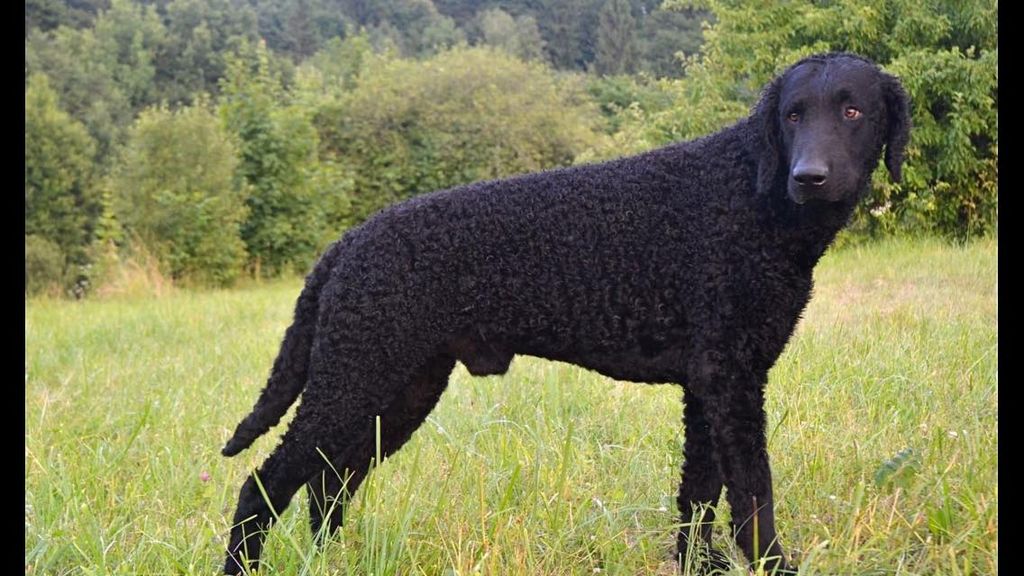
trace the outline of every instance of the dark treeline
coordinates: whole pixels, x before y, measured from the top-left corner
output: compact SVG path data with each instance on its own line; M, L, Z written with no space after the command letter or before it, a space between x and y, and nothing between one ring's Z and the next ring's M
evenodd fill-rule
M853 226L858 233L933 232L960 238L994 232L997 190L996 10L994 1L938 2L919 0L753 3L634 0L154 0L26 0L26 60L26 291L83 295L108 283L127 266L150 261L167 279L191 285L229 285L242 276L267 277L305 271L326 244L385 205L418 194L471 181L612 157L711 132L746 114L763 82L804 54L847 49L867 55L902 77L914 101L914 137L902 186L880 178Z
M166 47L160 67L163 79L179 85L172 62L181 61L184 52L195 54L197 48L219 53L235 37L265 40L270 51L298 63L313 55L333 38L344 37L347 30L365 30L375 48L394 47L405 57L423 57L461 42L484 43L508 49L518 56L542 58L556 69L616 73L648 72L660 76L681 76L676 53L696 53L701 43L701 22L708 19L711 12L691 8L673 11L661 10L661 0L519 0L507 1L467 0L224 0L210 2L154 0L140 0L133 3L153 8L170 34L191 33L191 29L204 24L211 38L182 38ZM112 9L112 0L26 0L26 31L51 31L63 26L75 29L93 28L102 13ZM182 86L186 94L199 86Z

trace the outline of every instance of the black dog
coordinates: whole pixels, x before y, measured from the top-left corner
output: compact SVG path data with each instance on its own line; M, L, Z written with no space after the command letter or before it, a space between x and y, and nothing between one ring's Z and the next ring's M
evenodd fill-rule
M676 383L684 387L685 459L678 502L683 524L677 550L686 555L695 506L716 503L725 485L738 544L749 558L773 558L775 567L789 567L776 537L763 405L767 374L787 342L810 296L813 268L865 192L884 148L886 167L897 182L909 133L908 98L897 80L863 58L848 54L827 54L803 59L766 87L753 115L711 136L612 161L465 186L425 195L386 209L330 247L309 276L265 389L222 453L236 455L277 422L301 392L304 397L282 441L256 473L269 499L268 504L252 476L242 485L224 571L238 573L244 561L257 562L273 510L282 511L302 485L308 483L314 532L327 520L331 530L341 525L342 474L347 474L347 494L357 490L374 454L375 417L380 415L383 453L399 449L433 409L457 359L474 375L503 374L516 353L569 362L624 381ZM710 513L696 530L701 544L710 542Z

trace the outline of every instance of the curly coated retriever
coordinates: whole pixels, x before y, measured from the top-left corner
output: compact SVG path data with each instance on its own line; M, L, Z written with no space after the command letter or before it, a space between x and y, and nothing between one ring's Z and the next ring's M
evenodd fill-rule
M767 374L786 344L812 292L812 270L868 188L882 153L891 176L897 182L910 127L907 97L898 80L859 55L832 53L802 59L768 85L751 116L713 135L612 161L468 185L421 196L384 210L328 248L307 279L265 389L222 452L236 455L277 422L301 393L302 401L280 444L241 488L224 569L230 575L259 560L266 530L303 484L308 484L312 528L340 526L343 507L330 504L354 492L366 476L375 448L375 416L381 416L381 452L391 455L406 442L435 406L457 360L473 375L503 374L516 354L568 362L620 380L679 384L684 390L685 447L678 503L683 527L678 536L678 553L710 542L710 511L693 533L688 530L698 505L715 504L725 486L736 540L749 559L772 558L776 568L790 569L776 536L763 404ZM722 563L721 554L711 551L712 564ZM338 473L350 475L344 491Z

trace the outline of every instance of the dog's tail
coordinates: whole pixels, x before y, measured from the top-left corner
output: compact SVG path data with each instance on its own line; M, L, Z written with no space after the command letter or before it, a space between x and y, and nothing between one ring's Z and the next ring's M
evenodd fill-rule
M305 387L308 375L310 353L316 331L320 294L329 277L342 244L338 241L327 249L305 281L305 286L299 296L296 306L293 323L287 330L267 383L253 409L238 425L233 435L221 451L224 456L234 456L247 448L260 436L277 424Z

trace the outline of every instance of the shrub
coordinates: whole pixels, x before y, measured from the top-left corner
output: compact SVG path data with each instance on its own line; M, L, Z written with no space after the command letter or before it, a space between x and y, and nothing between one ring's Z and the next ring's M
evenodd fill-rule
M56 247L60 256L62 276L66 267L81 267L87 265L87 249L91 242L101 207L93 181L93 164L95 144L83 125L75 120L60 107L57 95L44 74L34 74L28 80L25 97L25 234L32 238L32 250L39 249L44 261L50 262L53 251L42 244L43 240ZM67 277L73 281L75 275L69 273Z
M238 162L237 174L248 187L246 203L248 214L242 223L240 233L249 257L249 267L256 274L272 277L288 269L305 273L312 263L324 225L315 183L321 179L317 156L317 134L310 121L311 111L290 103L279 76L271 68L271 55L263 44L244 47L236 56L229 58L227 75L222 82L222 96L219 111L223 124L232 135L237 146Z
M354 177L353 223L359 222L380 208L413 195L465 183L571 164L577 155L597 141L598 114L557 81L550 69L538 63L522 62L502 52L484 47L459 47L423 61L395 59L363 72L355 89L322 106L314 120L321 137L322 153L347 169Z
M115 169L112 183L118 219L127 231L154 254L164 269L174 280L205 285L227 285L241 272L246 252L238 232L246 213L243 191L233 176L237 162L234 146L205 101L200 99L196 105L173 112L163 106L143 111L131 130L128 143Z
M34 295L47 294L56 295L60 294L64 279L64 272L65 258L57 244L43 237L36 235L25 235L25 271L26 281L25 290L27 295Z

